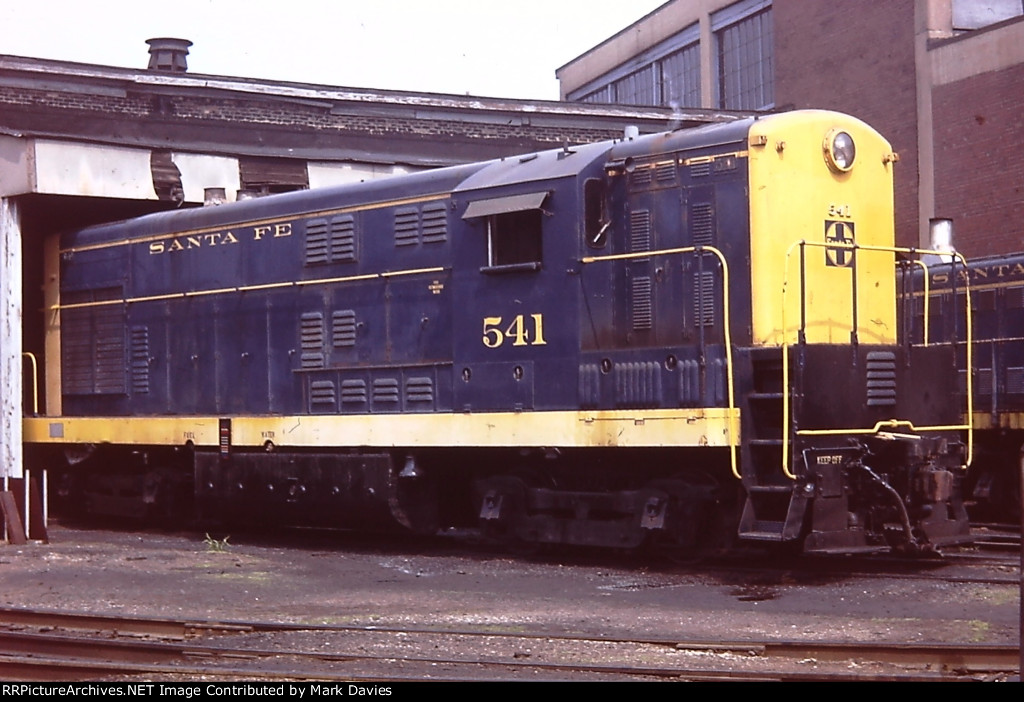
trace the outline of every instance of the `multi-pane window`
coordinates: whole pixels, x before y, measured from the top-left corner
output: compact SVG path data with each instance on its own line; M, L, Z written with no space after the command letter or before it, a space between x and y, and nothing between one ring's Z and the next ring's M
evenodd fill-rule
M704 103L725 109L756 110L774 106L774 56L772 10L771 0L739 0L710 13L711 65L704 65L704 79L710 75L715 94L711 96L701 95L702 75L700 33L698 24L693 24L570 94L567 99L585 102L678 107L683 108L702 107Z
M635 61L630 61L630 67L623 66L608 74L575 95L570 95L568 99L591 103L606 103L653 106L701 107L701 89L699 35L697 25L693 25L653 48Z
M701 107L700 72L700 53L698 44L693 44L671 54L660 61L661 100L662 104L684 107Z
M718 63L718 106L725 109L750 110L769 107L774 103L773 86L773 39L771 11L769 7L716 31Z
M655 93L656 88L654 74L654 66L648 66L621 79L615 83L616 95L616 102L622 104L645 105L654 105L658 103Z

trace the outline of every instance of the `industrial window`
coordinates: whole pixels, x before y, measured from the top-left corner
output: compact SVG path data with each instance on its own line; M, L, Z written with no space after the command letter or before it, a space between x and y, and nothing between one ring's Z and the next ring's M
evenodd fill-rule
M771 9L769 5L736 21L715 29L718 66L718 107L726 109L748 110L768 108L774 104L773 83L773 33ZM747 6L764 4L748 2L735 4L722 12L726 17ZM713 26L719 24L713 19Z
M684 107L701 107L700 53L698 44L693 44L671 54L659 62L660 74L661 103L665 105Z
M616 93L616 102L621 104L642 105L655 105L660 104L656 92L655 66L649 65L617 81L614 85Z
M690 107L702 107L701 89L699 25L695 23L680 32L568 95L568 100L591 103L610 103L657 106Z

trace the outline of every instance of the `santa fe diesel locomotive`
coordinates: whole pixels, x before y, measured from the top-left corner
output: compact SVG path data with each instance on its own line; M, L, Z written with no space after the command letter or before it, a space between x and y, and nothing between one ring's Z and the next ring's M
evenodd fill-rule
M188 505L205 518L349 527L394 524L419 532L478 525L486 534L517 541L631 547L654 542L685 549L743 540L782 543L819 553L930 549L967 540L968 526L960 491L970 451L956 394L956 358L950 345L914 343L898 335L891 146L873 130L850 116L821 111L798 111L360 183L143 217L64 234L46 247L45 413L24 420L29 464L62 471L94 510L119 511L131 503L173 518Z
M1024 252L973 259L965 262L939 262L927 268L927 285L924 270L915 265L901 276L900 313L908 324L908 335L912 343L955 344L960 355L957 392L964 407L969 386L974 396L972 419L975 456L965 482L965 495L974 517L1005 521L1020 520L1020 463L1024 440ZM969 385L965 353L970 322L974 362ZM970 292L971 314L967 317L965 297Z

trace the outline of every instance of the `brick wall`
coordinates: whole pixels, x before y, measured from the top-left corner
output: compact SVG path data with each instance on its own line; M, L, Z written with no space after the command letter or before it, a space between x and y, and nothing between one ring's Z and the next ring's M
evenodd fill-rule
M955 244L967 257L1024 251L1024 155L1021 150L1024 133L1024 113L1022 95L1024 83L1024 64L1001 70L986 72L963 80L936 87L933 92L936 198L937 215L954 218Z
M387 154L392 139L415 140L442 146L447 142L475 145L458 153L472 160L621 137L623 124L638 122L629 118L604 120L606 127L571 116L542 116L538 112L496 111L479 114L462 113L459 109L431 109L422 117L415 108L399 106L392 108L371 103L357 103L300 101L265 97L256 99L179 94L153 94L130 91L121 96L101 91L97 92L0 87L0 109L4 128L34 134L66 134L152 146L165 146L180 138L185 128L230 152L234 141L246 141L246 132L263 135L269 131L329 147L333 138L377 140L363 146ZM668 112L663 119L640 121L645 131L663 128Z
M918 242L918 180L916 90L914 47L914 0L857 1L815 0L774 0L775 71L775 100L779 107L832 109L856 116L880 131L901 157L895 169L896 232L898 245L915 246Z

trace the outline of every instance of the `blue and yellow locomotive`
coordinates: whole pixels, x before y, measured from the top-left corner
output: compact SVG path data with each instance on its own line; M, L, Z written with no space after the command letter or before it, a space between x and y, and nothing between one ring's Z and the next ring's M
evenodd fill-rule
M934 259L929 266L915 265L901 276L901 313L908 325L908 335L913 343L953 346L959 355L957 393L965 410L969 393L973 398L969 420L973 428L975 458L965 480L965 496L974 516L991 520L1019 521L1021 507L1020 464L1024 440L1024 254L1018 253L969 260ZM969 338L973 364L965 363ZM966 312L969 294L971 313Z
M519 541L631 547L654 541L686 549L720 545L733 538L800 545L807 553L929 549L968 540L968 526L959 489L969 453L955 390L957 358L948 346L913 344L897 333L891 146L873 130L850 116L821 111L798 111L367 182L150 216L65 234L47 246L46 413L24 420L30 460L64 471L95 509L117 510L131 503L171 514L193 502L203 517L351 527L397 524L419 532L476 524L492 535Z

